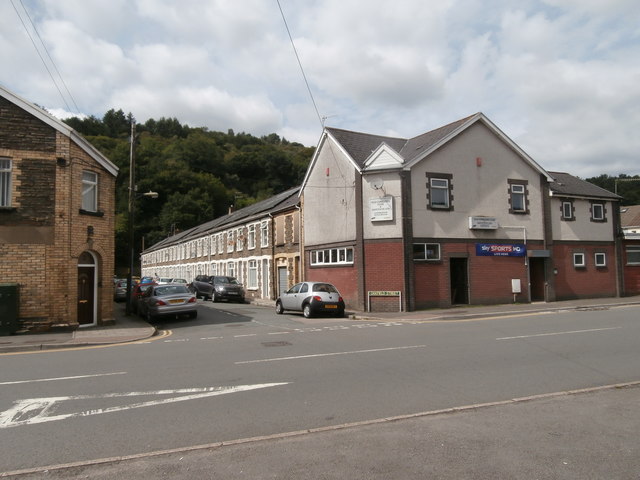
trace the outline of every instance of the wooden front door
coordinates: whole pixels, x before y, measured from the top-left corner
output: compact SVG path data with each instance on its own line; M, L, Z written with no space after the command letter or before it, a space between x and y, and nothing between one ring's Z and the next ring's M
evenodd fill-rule
M96 268L95 262L93 258L89 253L85 252L80 257L78 266L77 319L79 325L88 325L95 324L95 290Z

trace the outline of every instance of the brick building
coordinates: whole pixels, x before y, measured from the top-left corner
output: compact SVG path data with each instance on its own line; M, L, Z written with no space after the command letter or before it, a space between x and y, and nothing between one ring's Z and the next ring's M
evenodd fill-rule
M640 205L629 206L621 207L621 224L624 241L623 242L624 288L625 295L640 295Z
M0 86L0 278L2 282L19 284L19 318L25 328L46 329L55 326L75 327L106 324L113 321L113 301L115 178L119 169L75 131L40 108Z
M143 276L176 277L186 279L189 283L198 275L225 275L235 277L244 284L247 301L274 300L278 292L291 286L301 278L300 245L300 216L298 196L299 188L294 188L257 203L169 237L144 250L141 255L141 270Z
M618 196L563 172L547 172L480 112L411 139L380 136L326 127L301 187L305 278L334 282L350 308L376 311L444 307L453 305L543 301L620 295L621 274L618 251Z

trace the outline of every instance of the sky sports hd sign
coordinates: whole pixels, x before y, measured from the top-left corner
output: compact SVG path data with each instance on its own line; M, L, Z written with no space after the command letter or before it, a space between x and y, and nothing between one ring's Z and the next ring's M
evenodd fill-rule
M521 257L525 256L526 252L526 247L522 244L476 244L476 256L498 256Z

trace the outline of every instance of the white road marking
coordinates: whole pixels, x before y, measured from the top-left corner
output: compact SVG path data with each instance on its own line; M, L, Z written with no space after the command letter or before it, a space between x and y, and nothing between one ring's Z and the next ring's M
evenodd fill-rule
M236 365L268 362L290 360L324 357L331 356L346 355L364 353L368 353L388 351L408 349L423 348L427 345L415 345L413 346L393 347L387 348L363 350L355 351L337 352L321 354L316 354L285 357L280 357L267 359L244 361L235 362Z
M49 378L30 380L14 381L6 382L0 382L0 385L8 385L28 383L44 382L65 380L87 378L105 376L126 374L128 372L115 372L111 373L97 374L74 376Z
M234 338L253 337L258 335L257 334L240 334L238 335L234 335Z
M0 429L18 426L63 420L75 417L83 417L128 410L145 407L168 404L226 394L284 385L290 382L271 383L248 385L196 388L152 391L148 392L133 392L96 395L87 395L52 397L24 399L15 401L13 407L0 414ZM182 394L181 396L117 406L101 409L95 409L59 415L50 415L60 403L67 401L107 398L159 395L170 395L173 394Z
M201 337L200 340L209 340L222 339L225 337L219 336L217 337Z
M607 327L604 328L568 331L547 333L517 336L496 338L496 340L506 340L517 339L538 337L571 334L580 333L584 333L601 331L618 329L623 327Z

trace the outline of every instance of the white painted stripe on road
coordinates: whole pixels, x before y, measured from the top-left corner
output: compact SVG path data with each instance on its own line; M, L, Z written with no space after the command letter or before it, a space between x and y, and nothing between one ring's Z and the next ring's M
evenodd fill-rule
M558 332L554 332L548 333L527 335L507 337L496 338L496 340L505 340L518 339L538 337L571 334L580 333L584 333L602 331L618 329L623 327L608 327L606 328L590 329Z
M83 417L129 410L139 408L161 405L227 394L285 385L291 382L281 382L279 383L272 383L232 386L195 388L163 390L144 392L132 392L95 395L86 395L51 397L25 399L16 401L13 407L0 413L0 428L5 428L63 420L76 417ZM158 395L171 395L177 394L182 396L148 401L105 408L98 408L85 411L55 415L48 415L62 402L73 400L78 400Z
M200 340L209 340L222 339L225 337L219 336L217 337L201 337Z
M234 338L250 337L254 337L258 335L256 334L241 334L239 335L234 335Z
M8 385L29 383L44 382L65 380L86 378L125 374L128 372L114 372L112 373L96 374L76 376L59 377L40 379L28 380L16 381L4 382L0 382L0 385Z
M363 350L356 351L336 352L320 354L315 354L298 356L284 357L280 357L267 359L244 361L235 362L236 365L268 362L314 358L332 356L346 355L364 353L369 353L389 351L397 350L423 348L427 345L415 345L413 346L393 347L387 348Z

